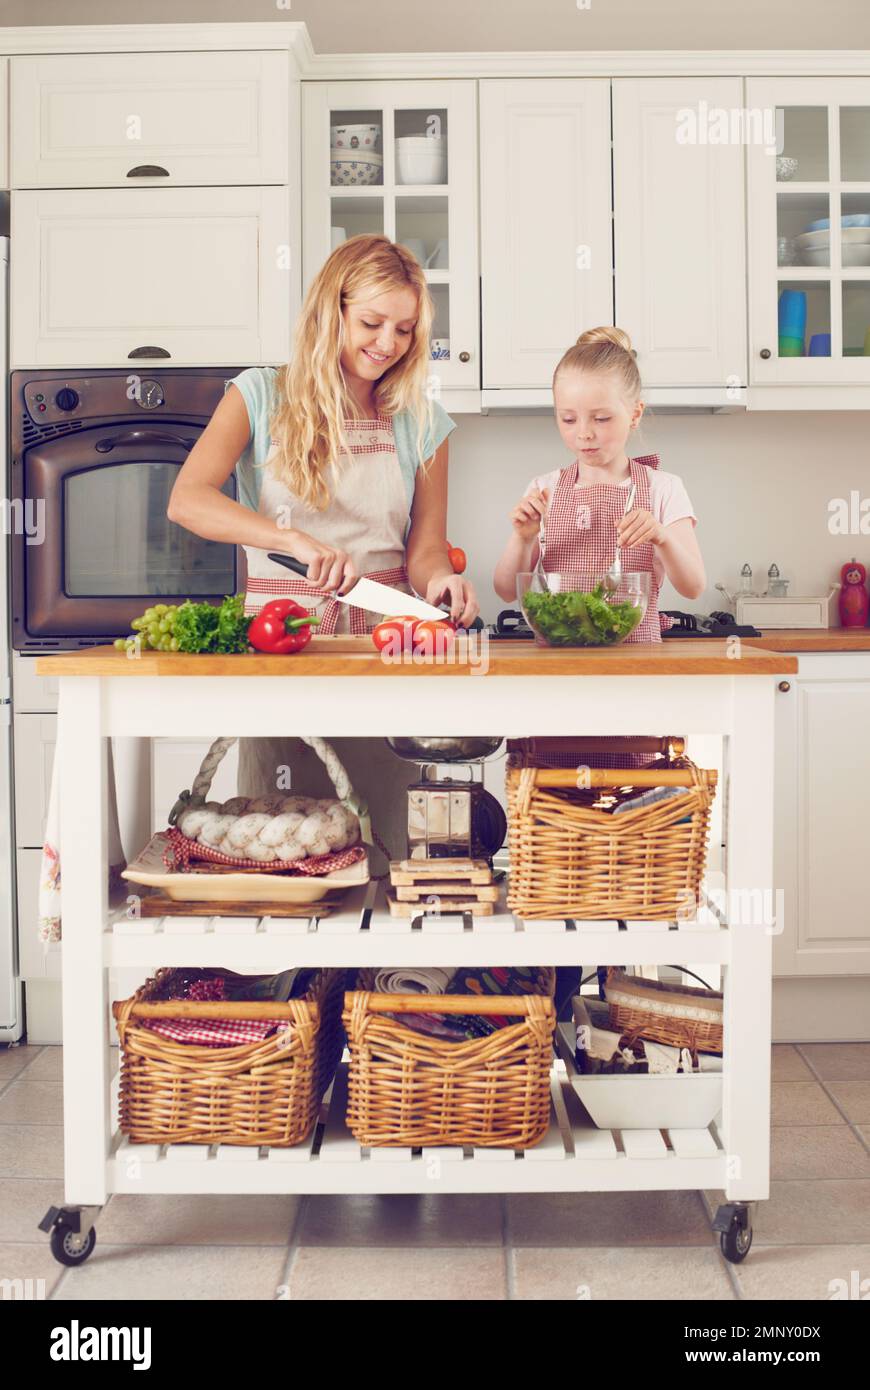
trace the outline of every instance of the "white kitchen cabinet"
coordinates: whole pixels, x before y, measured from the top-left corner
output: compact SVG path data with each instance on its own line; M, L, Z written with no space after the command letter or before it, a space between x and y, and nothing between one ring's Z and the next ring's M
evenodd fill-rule
M593 79L498 80L480 82L481 243L484 389L549 387L557 361L584 329L613 322L609 81Z
M9 123L7 118L8 103L9 63L8 58L0 58L0 189L8 189L10 172L9 164L10 160L10 154Z
M448 355L431 361L430 390L436 397L443 390L480 387L477 204L477 127L473 80L412 82L303 83L303 271L306 288L338 242L359 234L377 234L409 245L425 267L435 310L431 338L447 344ZM332 137L348 142L341 148L342 163L333 159ZM410 152L404 141L417 138L417 150ZM370 154L374 160L360 164Z
M724 387L733 390L746 386L744 149L739 142L710 143L707 114L738 109L742 103L742 81L738 78L693 78L615 80L613 84L613 161L616 323L632 336L644 387Z
M868 787L870 783L870 745L865 734L870 723L870 653L800 654L800 673L783 680L776 700L775 886L782 891L782 918L774 935L774 973L778 976L838 976L870 975L870 909L866 889Z
M13 651L11 664L12 680L12 696L15 713L41 712L56 713L58 705L58 677L38 676L35 671L35 659Z
M296 271L292 265L289 195L286 187L12 192L12 236L16 249L11 291L11 366L116 366L134 364L209 365L283 362L289 356L290 326L298 304Z
M757 385L870 385L870 78L756 78L747 81L747 107L767 115L769 132L779 137L780 145L758 141L748 145L750 382ZM838 400L817 403L867 406L870 393L852 394ZM780 298L787 291L792 305L779 323ZM828 223L811 231L813 223Z
M47 714L20 714L16 711L13 722L16 843L21 848L41 848L43 843L56 741L57 716Z
M289 146L296 133L289 120L289 66L286 54L274 52L141 53L69 54L13 58L11 67L12 187L41 188L224 184L278 184L287 183Z

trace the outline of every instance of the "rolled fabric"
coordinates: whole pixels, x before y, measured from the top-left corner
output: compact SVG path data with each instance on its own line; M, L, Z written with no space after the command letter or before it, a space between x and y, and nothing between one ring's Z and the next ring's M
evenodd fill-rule
M374 988L376 992L400 994L405 993L438 994L446 993L454 972L437 968L424 968L384 967L375 974Z

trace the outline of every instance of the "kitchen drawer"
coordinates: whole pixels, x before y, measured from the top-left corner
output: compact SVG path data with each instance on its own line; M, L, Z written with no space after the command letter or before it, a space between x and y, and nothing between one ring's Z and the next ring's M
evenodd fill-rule
M58 708L59 678L54 676L40 676L35 673L36 658L23 656L15 651L12 655L12 692L13 706L16 713L33 712L45 712L56 713Z
M279 184L288 182L290 133L289 68L286 54L275 52L230 52L222 53L147 53L69 54L11 59L12 182L15 188L112 187L220 184Z
M298 272L292 250L289 195L286 187L239 187L20 192L12 193L12 235L16 245L16 268L11 291L11 354L13 366L115 366L136 367L274 363L290 356L290 330L298 302Z
M189 789L213 740L154 739L152 745L152 829L161 831L167 827L169 814L181 790ZM224 801L236 796L238 757L238 743L227 752L216 771L209 794L209 800Z
M16 713L13 721L16 845L26 849L42 849L56 741L57 716L53 715Z
M42 857L40 849L19 849L16 856L17 872L17 909L20 977L24 980L61 980L61 943L52 943L46 948L38 938L38 891Z

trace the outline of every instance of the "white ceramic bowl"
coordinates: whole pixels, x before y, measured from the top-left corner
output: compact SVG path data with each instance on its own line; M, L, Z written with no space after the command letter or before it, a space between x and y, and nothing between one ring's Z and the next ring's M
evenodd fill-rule
M381 126L374 124L331 125L330 132L331 144L333 149L359 149L371 151L379 151L381 141Z
M870 242L859 245L843 245L841 249L842 265L846 267L862 267L870 265ZM816 249L804 249L801 254L803 263L810 266L827 267L830 262L829 248L818 248Z
M356 151L336 149L330 151L331 186L355 186L370 185L382 182L383 170L383 161L381 156L372 152L361 154Z
M406 136L397 137L395 142L398 149L415 149L435 146L442 147L445 143L446 137L441 133L440 135L428 135Z
M813 232L807 232L800 234L794 238L795 245L800 251L823 249L828 249L830 244L830 230L825 229ZM870 243L870 227L841 228L841 239L843 246L864 245Z
M446 181L447 167L446 149L441 147L434 149L425 149L418 151L405 150L400 148L397 152L397 161L398 181L402 184L442 184Z

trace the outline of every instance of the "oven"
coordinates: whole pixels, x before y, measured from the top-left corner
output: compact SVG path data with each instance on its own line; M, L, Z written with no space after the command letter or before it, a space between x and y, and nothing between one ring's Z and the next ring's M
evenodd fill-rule
M16 371L11 375L11 576L12 644L24 653L83 647L129 634L131 620L154 601L181 602L185 598L216 601L243 588L236 546L202 539L167 519L166 508L175 477L239 368L178 369L139 375L123 369L84 372ZM229 497L236 497L233 474L222 488Z

